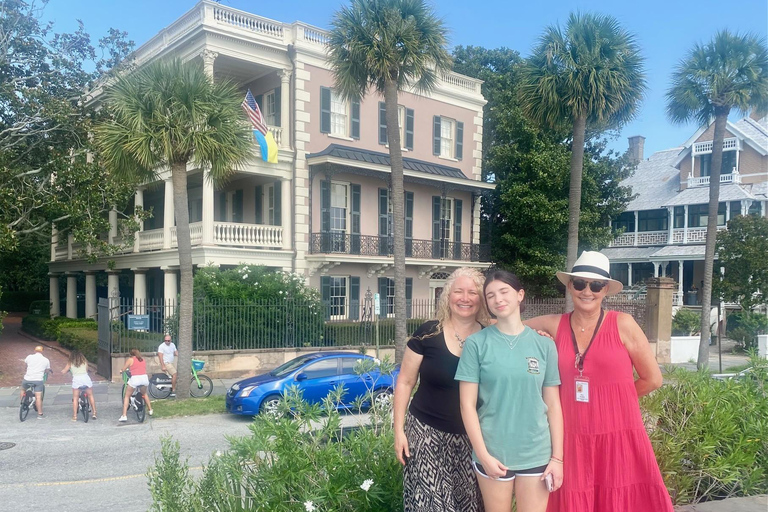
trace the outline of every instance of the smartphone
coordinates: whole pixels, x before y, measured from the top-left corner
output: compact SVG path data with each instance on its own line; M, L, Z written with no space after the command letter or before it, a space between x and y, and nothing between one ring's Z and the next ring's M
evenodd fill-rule
M552 473L548 473L545 478L545 482L547 489L550 493L554 491L554 481Z

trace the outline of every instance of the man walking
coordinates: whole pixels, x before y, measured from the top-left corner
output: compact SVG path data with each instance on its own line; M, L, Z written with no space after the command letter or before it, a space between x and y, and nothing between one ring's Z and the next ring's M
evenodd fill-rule
M161 369L172 378L172 388L170 396L175 397L176 396L175 392L177 375L177 370L174 364L175 358L178 357L178 351L176 346L171 340L171 336L166 334L163 343L159 346L157 351Z
M20 399L23 399L27 385L34 385L35 401L38 419L43 419L43 403L44 381L45 373L51 371L50 361L42 355L43 347L39 345L34 348L35 352L24 359L27 369L22 381L20 392Z

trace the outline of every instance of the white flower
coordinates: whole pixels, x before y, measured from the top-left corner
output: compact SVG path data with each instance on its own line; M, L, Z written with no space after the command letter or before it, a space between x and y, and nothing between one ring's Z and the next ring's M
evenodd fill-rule
M244 280L248 278L248 274L247 273L243 275L243 278Z
M361 489L367 492L373 484L375 482L371 479L366 479L360 486Z
M376 358L373 359L375 365L380 366L381 362L380 359Z
M307 501L303 503L305 504L304 505L306 512L314 512L316 509L312 501Z

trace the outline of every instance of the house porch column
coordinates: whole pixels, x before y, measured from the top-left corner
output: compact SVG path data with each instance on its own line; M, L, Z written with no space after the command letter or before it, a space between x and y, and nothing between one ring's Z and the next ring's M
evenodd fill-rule
M281 92L280 121L281 129L280 148L285 149L290 149L290 84L291 70L283 70L278 73L281 79Z
M49 299L51 304L50 309L50 317L56 317L60 316L60 302L59 279L60 274L53 273L49 273Z
M85 318L95 318L97 314L97 302L96 279L96 271L85 271Z
M145 314L147 310L146 306L147 298L147 283L146 274L148 269L144 268L133 268L132 270L134 274L134 306L133 308L134 314Z
M204 170L202 181L202 245L214 245L214 184Z
M144 229L143 225L143 221L139 221L139 229L134 234L134 245L133 252L140 252L140 234ZM135 208L141 207L143 210L144 202L144 191L143 187L139 187L135 193Z
M285 250L291 250L293 237L292 233L293 223L293 209L291 200L293 183L293 180L282 180L281 185L281 213L282 235L282 248Z
M71 318L77 318L77 273L67 272L66 275L67 279L66 302L66 317Z

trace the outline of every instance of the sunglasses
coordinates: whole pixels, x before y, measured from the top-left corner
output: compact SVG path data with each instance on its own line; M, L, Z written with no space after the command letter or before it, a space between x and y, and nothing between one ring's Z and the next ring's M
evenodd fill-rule
M600 293L609 283L602 281L592 281L588 282L582 279L573 279L571 282L574 289L578 291L582 291L589 285L590 290L594 293Z

